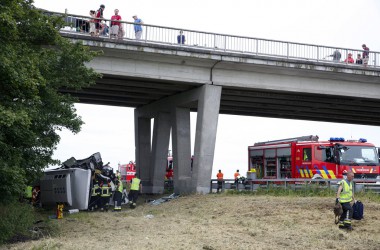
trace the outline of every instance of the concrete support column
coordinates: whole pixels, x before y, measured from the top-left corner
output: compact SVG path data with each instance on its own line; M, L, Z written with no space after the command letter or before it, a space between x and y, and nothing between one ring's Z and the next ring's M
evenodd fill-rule
M137 173L142 182L143 185L146 185L151 182L150 175L151 177L151 161L150 163L151 155L151 118L139 117L137 109L135 111L135 149L136 157Z
M222 86L207 85L203 85L198 100L198 109L194 153L194 157L192 179L192 189L199 193L209 193L210 189L210 181L212 173L212 169L214 156L217 128Z
M174 193L187 194L193 192L191 184L191 148L190 115L190 108L180 108L176 107L172 112L172 125L173 123L172 132L172 146L173 150L174 170Z
M151 188L150 193L163 193L164 189L164 182L168 151L170 137L171 121L170 113L165 113L161 112L157 114L154 120L153 136L152 145L152 163L151 176L152 184Z

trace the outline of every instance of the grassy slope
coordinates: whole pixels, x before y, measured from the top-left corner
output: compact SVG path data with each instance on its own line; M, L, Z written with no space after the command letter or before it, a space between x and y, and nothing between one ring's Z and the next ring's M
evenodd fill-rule
M380 249L380 203L363 199L365 206L365 219L361 221L353 221L354 231L350 232L339 230L335 224L332 210L334 198L287 197L234 195L213 195L195 195L180 198L158 206L152 206L148 204L142 204L134 210L125 209L120 213L89 213L83 212L73 215L67 215L63 220L59 221L61 229L60 237L48 238L36 241L6 246L14 249L124 249L128 248L141 249L374 249ZM148 214L155 215L152 219L144 218Z

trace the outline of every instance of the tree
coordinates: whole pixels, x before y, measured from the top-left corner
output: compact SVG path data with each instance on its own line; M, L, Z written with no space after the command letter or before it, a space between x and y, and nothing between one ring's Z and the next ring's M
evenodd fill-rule
M85 66L96 54L83 45L72 43L60 36L59 29L64 24L61 17L45 15L33 6L33 0L3 0L0 4L0 152L0 202L9 200L21 193L27 183L30 183L38 177L46 166L57 163L52 157L53 152L60 139L56 132L65 128L75 133L79 133L82 122L73 105L77 100L68 94L63 94L58 91L63 88L78 89L92 85L99 75L93 70Z

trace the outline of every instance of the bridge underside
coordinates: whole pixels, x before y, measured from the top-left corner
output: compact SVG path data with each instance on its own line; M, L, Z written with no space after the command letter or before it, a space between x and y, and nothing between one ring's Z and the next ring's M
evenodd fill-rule
M220 105L220 114L227 114L304 120L369 125L380 125L380 100L368 98L331 95L327 93L315 94L274 90L262 90L223 86ZM105 105L129 107L134 108L138 108L170 96L199 87L203 84L136 78L104 74L102 79L97 80L97 84L79 92L75 92L68 90L62 90L63 93L69 93L79 98L81 103ZM196 104L191 109L196 112Z

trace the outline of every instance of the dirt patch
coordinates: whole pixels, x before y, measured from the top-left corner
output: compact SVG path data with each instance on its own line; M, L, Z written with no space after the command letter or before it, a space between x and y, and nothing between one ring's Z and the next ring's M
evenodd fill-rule
M123 211L119 213L83 212L75 215L67 216L59 222L61 230L59 236L53 238L49 237L36 241L7 245L10 249L55 249L82 249L86 248L97 249L109 248L114 249L124 249L128 248L141 249L354 249L380 249L380 222L372 218L380 218L380 204L371 201L365 208L365 220L353 222L354 231L350 232L339 230L334 223L334 215L332 211L334 204L334 198L307 198L262 196L218 195L195 195L179 198L157 206L146 204L141 204L134 210L123 207Z

